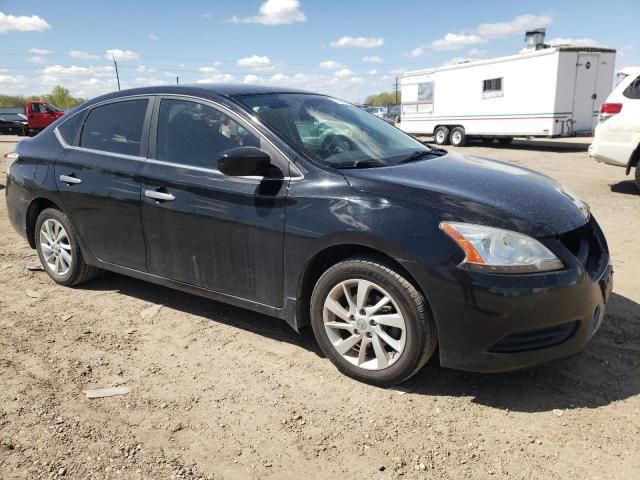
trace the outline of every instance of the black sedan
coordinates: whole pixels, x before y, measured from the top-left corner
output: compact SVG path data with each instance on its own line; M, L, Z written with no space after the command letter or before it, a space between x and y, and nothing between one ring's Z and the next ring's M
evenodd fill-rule
M26 135L28 131L28 127L26 121L23 121L8 119L4 117L0 117L0 134L18 135L22 136Z
M552 179L518 166L475 156L463 156L429 148L380 119L345 102L327 96L286 89L229 85L152 87L108 94L79 106L32 139L22 141L8 159L7 203L11 222L37 252L48 275L59 285L73 286L89 280L102 268L285 319L296 331L310 325L323 352L344 374L380 386L400 382L415 374L438 348L441 366L480 371L500 371L527 366L580 352L600 326L611 287L611 266L605 237L585 204Z

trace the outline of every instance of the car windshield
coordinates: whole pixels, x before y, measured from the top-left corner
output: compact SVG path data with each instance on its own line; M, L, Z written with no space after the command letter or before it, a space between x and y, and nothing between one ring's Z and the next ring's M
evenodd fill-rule
M426 158L431 150L413 138L382 120L350 104L327 96L311 94L283 93L285 94L263 94L240 96L235 99L255 113L261 121L272 129L297 151L312 160L337 168L364 168L393 165L403 162L408 158Z

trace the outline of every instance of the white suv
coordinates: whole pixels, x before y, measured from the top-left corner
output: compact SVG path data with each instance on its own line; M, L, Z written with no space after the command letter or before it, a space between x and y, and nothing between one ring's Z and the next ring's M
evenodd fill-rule
M627 175L635 166L635 181L640 190L640 67L630 67L622 70L618 73L624 76L600 108L599 122L595 130L594 141L589 148L589 156L600 162L626 167Z

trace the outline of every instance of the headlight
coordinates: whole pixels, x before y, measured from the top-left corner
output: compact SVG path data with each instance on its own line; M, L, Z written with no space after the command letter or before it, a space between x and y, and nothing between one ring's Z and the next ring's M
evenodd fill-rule
M453 222L442 222L439 227L458 244L465 254L465 258L461 264L463 267L475 270L497 273L526 273L543 272L561 269L565 266L550 250L534 238L511 231L481 225Z

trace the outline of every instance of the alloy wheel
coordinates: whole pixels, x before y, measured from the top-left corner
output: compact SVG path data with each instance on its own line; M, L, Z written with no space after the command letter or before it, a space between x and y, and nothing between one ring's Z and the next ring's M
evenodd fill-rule
M378 284L362 279L349 279L339 283L333 287L325 299L323 309L323 318L325 330L334 349L346 360L357 367L368 370L382 370L394 364L402 355L406 342L406 325L404 317L393 297Z
M65 229L61 223L54 219L49 218L42 223L39 235L42 254L45 266L53 273L57 276L66 276L71 269L73 260L72 255L72 250L68 235Z

